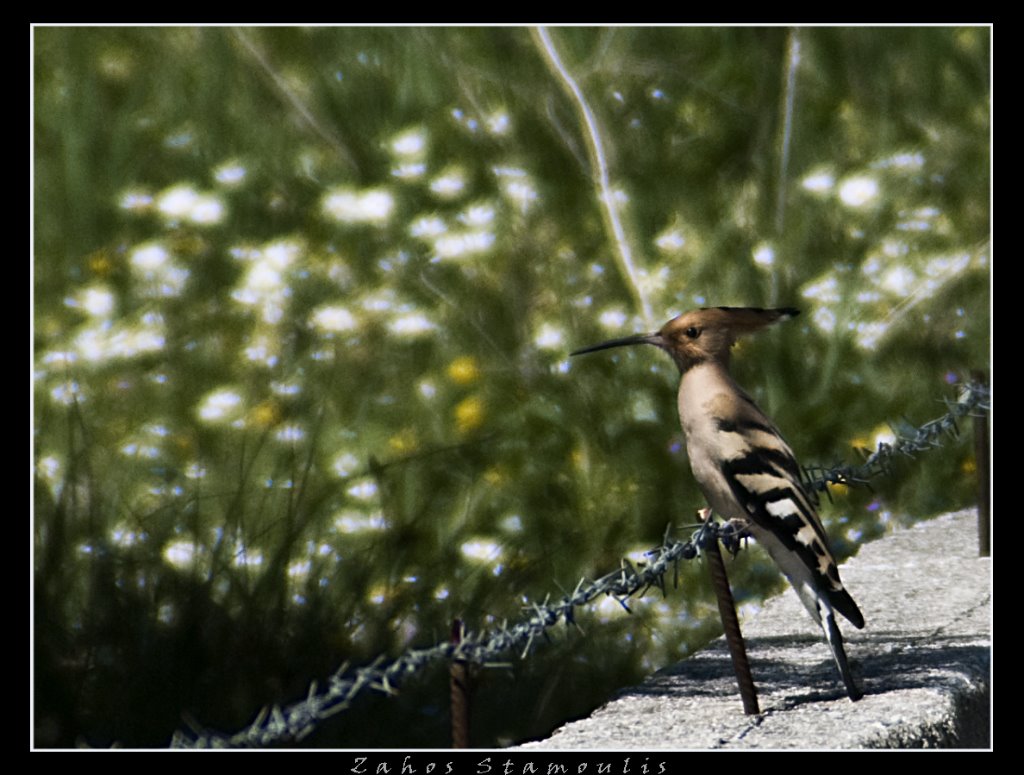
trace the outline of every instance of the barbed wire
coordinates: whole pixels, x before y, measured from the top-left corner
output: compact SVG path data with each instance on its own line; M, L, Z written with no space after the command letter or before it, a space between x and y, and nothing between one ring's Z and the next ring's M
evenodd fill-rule
M510 627L506 622L491 632L465 633L459 643L443 642L427 649L411 649L389 663L382 655L366 666L350 669L349 662L343 663L322 688L316 680L310 684L306 697L287 706L275 705L263 708L247 728L230 735L202 728L196 721L186 719L191 732L176 731L170 745L175 748L265 747L304 739L323 721L349 708L355 699L367 689L393 695L402 681L436 661L458 661L490 667L509 665L497 659L521 648L520 659L528 656L537 637L556 624L575 625L575 610L604 595L613 597L629 612L628 599L656 588L666 593L665 576L670 569L678 570L678 560L692 560L710 540L719 540L735 555L746 532L738 523L717 524L709 521L697 526L688 540L674 540L666 530L662 545L648 552L649 562L634 564L623 558L619 569L592 581L582 578L573 592L552 603L549 595L543 602L526 605L527 617ZM828 484L866 484L869 478L889 472L894 457L909 456L939 446L942 437L958 435L957 419L989 409L990 391L984 384L965 384L956 401L946 401L947 413L917 428L908 424L894 429L895 441L880 443L860 466L809 467L807 485L814 491L827 491Z
M890 473L892 461L899 456L912 458L916 454L941 445L940 441L944 436L955 437L959 434L958 419L982 411L987 411L990 406L990 391L988 386L978 383L968 383L963 386L956 401L944 399L947 410L944 415L916 428L905 419L899 426L891 426L894 434L893 442L880 442L875 451L870 453L862 449L866 461L857 466L809 467L804 469L809 478L806 483L813 491L826 491L829 484L867 484L869 479L876 476Z

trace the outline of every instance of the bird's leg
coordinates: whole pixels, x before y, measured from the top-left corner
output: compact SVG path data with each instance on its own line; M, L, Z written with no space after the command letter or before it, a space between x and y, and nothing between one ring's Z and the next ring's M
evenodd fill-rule
M742 542L751 537L748 521L741 519L730 519L718 528L718 535L724 548L734 557L737 555L741 548L745 546Z
M693 543L699 550L704 551L711 541L717 540L717 531L712 510L709 508L702 508L697 511L697 520L701 523L699 528L693 538Z
M693 539L693 544L703 550L711 540L720 540L725 548L734 558L742 547L741 542L750 537L749 526L746 520L733 518L722 523L717 523L714 518L714 514L710 508L704 508L697 511L697 517L701 525Z

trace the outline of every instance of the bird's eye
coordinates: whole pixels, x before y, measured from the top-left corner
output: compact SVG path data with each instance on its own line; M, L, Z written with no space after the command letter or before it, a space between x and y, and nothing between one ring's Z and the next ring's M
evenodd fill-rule
M684 332L687 337L691 339L695 339L699 337L701 332L700 328L694 326L690 326Z

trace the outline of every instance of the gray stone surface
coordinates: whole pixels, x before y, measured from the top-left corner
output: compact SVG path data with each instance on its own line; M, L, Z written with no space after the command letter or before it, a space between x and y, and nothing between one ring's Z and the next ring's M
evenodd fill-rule
M790 588L742 625L762 714L744 716L724 640L626 690L586 719L564 725L548 739L524 744L519 749L737 749L986 748L990 746L991 560L977 557L976 512L972 509L925 521L862 547L858 555L841 567L841 576L860 606L868 625L860 632L847 623L842 627L853 669L867 696L855 704L846 697L826 643Z

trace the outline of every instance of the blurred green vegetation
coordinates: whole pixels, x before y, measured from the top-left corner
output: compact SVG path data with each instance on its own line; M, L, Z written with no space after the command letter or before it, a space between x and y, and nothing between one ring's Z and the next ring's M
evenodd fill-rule
M553 28L551 38L594 113L637 276L632 284L619 265L579 109L534 33L522 28L35 28L34 460L35 744L165 746L185 715L229 733L248 723L263 704L292 702L346 659L356 663L445 639L456 616L476 631L519 618L522 606L655 547L669 523L679 536L702 504L680 447L673 363L649 347L568 361L570 349L659 325L687 308L714 305L799 305L805 314L740 346L735 375L776 420L805 465L853 462L901 417L918 424L939 415L951 381L989 366L990 36L987 28ZM685 655L715 634L718 620L701 564L690 562L666 600L652 592L627 614L612 600L508 670L482 670L474 702L473 745L507 745L589 711L617 688ZM841 555L901 523L975 502L971 445L959 440L903 466L871 490L834 491L822 515ZM398 698L371 697L324 725L307 746L447 746L447 674L444 665L404 685ZM757 548L729 563L739 603L751 607L781 581ZM646 298L657 319L644 320L636 297Z

